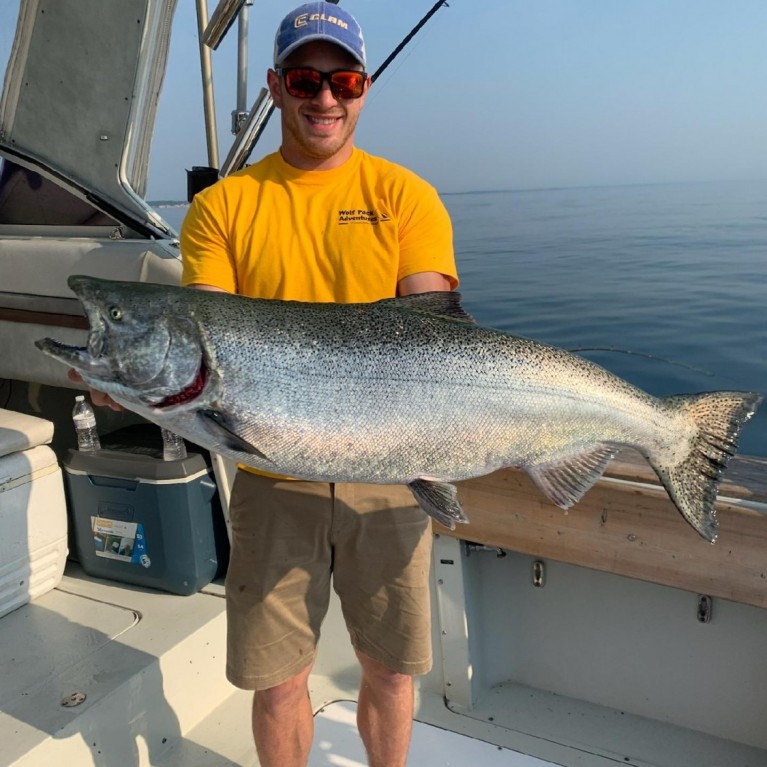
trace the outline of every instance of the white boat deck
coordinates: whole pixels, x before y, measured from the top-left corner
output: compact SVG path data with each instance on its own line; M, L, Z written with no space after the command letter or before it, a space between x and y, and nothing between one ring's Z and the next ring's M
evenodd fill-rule
M91 578L70 563L60 587L0 619L0 741L3 745L0 763L3 767L47 767L52 764L94 765L98 767L259 767L250 735L250 693L234 689L224 678L225 615L222 586L217 583L188 598ZM767 751L510 682L485 689L471 712L450 711L431 676L419 684L410 764L420 766L477 765L512 767L614 767L618 764L640 767L767 767ZM344 635L336 603L332 605L310 689L316 715L311 767L354 767L367 763L355 726L356 663Z
M173 748L161 767L258 767L259 763L250 740L249 720L250 694L238 692L225 701L216 711ZM416 721L414 726L409 763L415 766L464 767L478 765L485 767L549 767L552 763L461 734ZM321 708L315 716L315 739L308 763L310 767L363 767L367 764L363 746L356 729L356 705L354 701L337 700Z
M250 735L250 694L231 687L224 677L225 614L220 583L187 598L87 577L71 563L60 587L0 619L0 734L2 767L47 767L51 764L105 767L259 767ZM419 685L410 764L418 767L472 765L515 767L614 767L618 764L639 767L767 767L767 751L511 683L488 688L471 712L453 712L446 706L433 674ZM354 767L367 764L355 726L356 665L337 614L338 605L332 603L310 692L317 713L311 767Z
M224 678L224 603L221 586L214 584L201 593L186 598L89 578L71 564L61 586L0 620L0 677L0 741L4 744L0 764L29 767L63 763L101 766L154 765L165 767L259 767L250 732L250 694L231 687ZM311 693L317 709L315 746L309 764L348 767L367 764L355 724L354 680L314 675ZM416 722L410 763L418 765L503 765L507 767L546 767L547 762L432 725ZM445 717L454 718L437 696L430 696Z

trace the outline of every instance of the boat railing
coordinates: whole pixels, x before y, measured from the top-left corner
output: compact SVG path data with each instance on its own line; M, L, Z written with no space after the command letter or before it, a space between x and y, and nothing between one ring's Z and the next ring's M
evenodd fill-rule
M460 483L459 496L471 523L450 531L435 523L434 532L476 543L573 564L767 609L767 457L734 457L720 486L716 509L719 526L717 541L712 545L697 535L676 509L647 462L635 451L625 450L612 461L604 477L567 513L549 502L524 471L509 469Z

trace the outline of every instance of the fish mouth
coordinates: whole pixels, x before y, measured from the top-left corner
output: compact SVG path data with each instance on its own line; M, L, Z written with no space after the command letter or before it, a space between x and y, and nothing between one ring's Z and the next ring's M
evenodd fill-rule
M104 339L100 338L92 343L89 336L88 347L84 347L68 345L51 338L40 339L34 342L36 347L44 353L68 365L81 373L103 376L108 370L104 360L99 360L98 354Z
M83 291L93 282L90 278L75 276L69 278L68 283L75 293L83 306L89 326L86 346L75 346L66 344L51 338L47 338L35 341L35 346L44 353L74 368L80 373L104 376L109 371L105 360L101 357L105 342L105 325L97 307L85 299Z

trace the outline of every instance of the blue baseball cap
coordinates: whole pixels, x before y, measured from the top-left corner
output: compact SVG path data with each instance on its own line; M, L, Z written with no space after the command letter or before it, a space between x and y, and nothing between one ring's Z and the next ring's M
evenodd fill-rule
M290 12L282 21L275 36L274 55L275 66L280 66L289 55L301 46L312 41L326 41L337 45L349 53L364 67L366 67L365 46L360 26L353 16L335 4L326 2L309 2Z

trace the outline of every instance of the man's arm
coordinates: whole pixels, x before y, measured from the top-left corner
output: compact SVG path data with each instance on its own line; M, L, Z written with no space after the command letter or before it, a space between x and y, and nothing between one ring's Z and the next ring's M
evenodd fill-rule
M194 283L187 286L187 287L199 290L214 292L228 292L221 288L214 286L206 284L198 284Z
M451 219L435 188L413 174L405 174L402 180L402 200L397 212L400 217L398 270L400 275L408 275L398 280L397 295L404 296L410 294L437 291L446 292L457 288L459 282L456 269Z
M419 293L435 291L449 291L451 288L449 278L438 272L420 272L406 277L399 281L397 288L397 295L402 296Z

